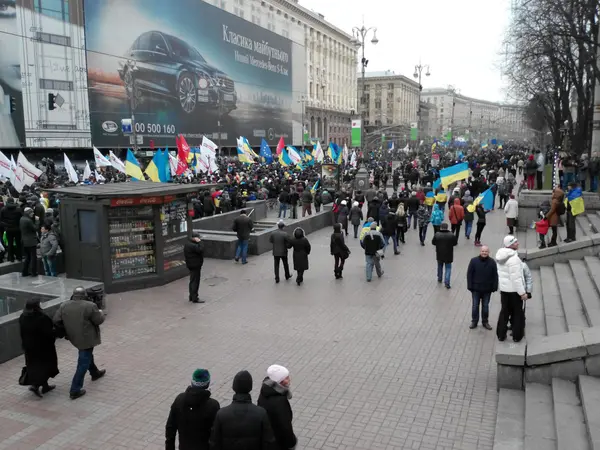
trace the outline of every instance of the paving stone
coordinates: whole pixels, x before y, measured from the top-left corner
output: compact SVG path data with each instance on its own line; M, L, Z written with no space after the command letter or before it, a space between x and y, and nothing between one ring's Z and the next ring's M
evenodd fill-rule
M588 433L589 441L591 446L591 450L600 450L600 379L587 376L581 376L579 379L579 391L585 420Z
M586 356L587 352L584 340L581 332L570 332L557 335L534 338L528 343L526 361L528 366L533 366L553 363L554 362L565 361Z

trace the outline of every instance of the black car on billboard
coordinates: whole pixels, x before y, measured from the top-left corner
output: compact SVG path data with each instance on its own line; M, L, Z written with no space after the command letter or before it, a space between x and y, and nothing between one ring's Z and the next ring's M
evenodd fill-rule
M148 100L159 98L174 103L182 115L190 115L199 110L219 108L222 114L227 114L236 109L237 97L234 81L223 72L208 63L195 48L179 38L157 31L149 31L140 35L125 54L125 61L120 61L118 70L125 87L129 99L134 110Z

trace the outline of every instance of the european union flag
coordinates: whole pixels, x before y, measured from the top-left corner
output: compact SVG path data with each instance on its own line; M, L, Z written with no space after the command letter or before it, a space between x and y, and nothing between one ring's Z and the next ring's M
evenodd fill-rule
M263 138L261 142L261 145L259 155L260 156L264 159L267 164L271 164L273 162L273 158L271 150L267 143Z

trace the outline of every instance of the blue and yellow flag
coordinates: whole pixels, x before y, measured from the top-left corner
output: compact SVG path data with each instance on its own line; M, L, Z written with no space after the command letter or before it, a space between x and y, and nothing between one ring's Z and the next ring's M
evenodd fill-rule
M312 188L310 188L311 193L313 193L314 194L319 187L320 183L320 179L318 179L315 183Z
M585 211L584 201L582 195L582 191L580 187L576 187L567 193L567 198L565 201L565 205L570 204L571 208L571 213L573 216L577 216Z
M135 157L132 151L128 148L125 164L126 175L131 176L135 180L145 180L142 172L141 167L138 161Z
M447 194L444 190L440 190L435 197L435 201L439 203L443 203L447 201Z
M441 184L446 188L454 182L466 179L469 177L469 170L468 163L460 163L453 166L447 168L441 169L440 174Z
M430 191L426 193L424 201L424 204L428 206L432 206L434 204L435 200L435 195L433 191Z
M166 176L165 167L164 161L165 155L162 150L158 149L155 153L152 159L144 171L153 182L167 182ZM168 165L168 159L167 162Z
M433 182L433 189L436 190L440 188L441 186L441 179L439 178Z
M492 210L494 203L494 193L492 189L494 185L493 185L482 193L476 198L472 204L467 206L467 210L472 213L475 211L477 205L481 204L484 210L488 211Z

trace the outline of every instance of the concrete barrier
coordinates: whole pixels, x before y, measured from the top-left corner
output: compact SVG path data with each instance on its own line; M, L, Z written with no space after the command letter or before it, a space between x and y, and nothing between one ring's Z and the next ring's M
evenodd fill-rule
M229 212L192 220L194 229L209 230L217 230L230 231L234 220L240 215L240 210L235 210ZM267 208L266 201L262 200L255 201L247 201L245 210L249 213L252 211L251 217L254 222L259 221L267 217Z
M22 270L23 262L18 260L14 262L5 262L0 264L0 275L4 275L10 273L16 272L20 273ZM57 273L64 273L64 259L63 254L60 249L57 254L56 267ZM45 273L41 257L38 257L37 263L39 275Z

